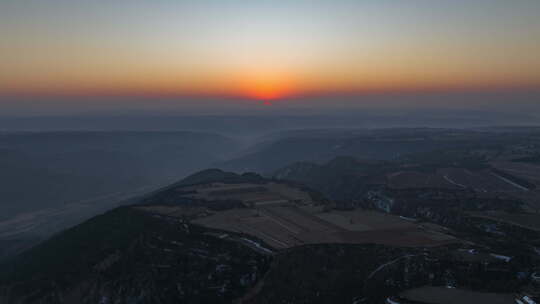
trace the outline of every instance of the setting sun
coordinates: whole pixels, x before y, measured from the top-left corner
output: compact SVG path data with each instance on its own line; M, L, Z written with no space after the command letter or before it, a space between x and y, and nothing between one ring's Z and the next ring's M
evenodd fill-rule
M266 84L262 83L255 86L247 92L248 97L260 100L272 100L281 98L285 96L286 94L285 90L284 90L278 86L276 86L271 83Z
M293 81L288 77L283 74L269 74L265 75L256 75L246 76L242 82L239 89L242 95L244 95L249 98L260 100L273 100L285 97L293 93L293 92L299 88L295 88Z

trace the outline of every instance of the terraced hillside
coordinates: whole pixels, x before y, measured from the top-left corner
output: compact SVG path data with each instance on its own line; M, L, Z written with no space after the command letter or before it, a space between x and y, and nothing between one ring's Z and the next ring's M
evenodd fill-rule
M211 228L253 235L260 239L273 248L282 249L308 244L335 243L347 243L351 244L374 243L405 246L432 246L456 242L455 238L396 216L365 210L355 210L345 211L333 210L329 201L322 199L312 192L287 183L260 179L255 182L242 182L228 183L216 182L187 185L183 184L170 188L143 202L138 208L152 213L179 219L185 219L192 223Z

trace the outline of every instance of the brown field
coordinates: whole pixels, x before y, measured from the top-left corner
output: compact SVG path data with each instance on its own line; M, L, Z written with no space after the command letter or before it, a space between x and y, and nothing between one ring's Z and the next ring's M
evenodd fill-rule
M462 187L454 184L440 176L436 174L431 174L419 172L407 171L397 172L387 175L388 183L389 187L394 189L417 188L435 188L454 189L458 189Z
M477 304L481 303L500 304L515 304L516 296L512 294L492 293L486 293L460 289L451 288L426 286L426 287L417 288L406 291L400 294L400 297L409 300L423 303L444 304Z
M371 211L356 210L352 211L339 211L323 212L317 211L313 208L303 208L290 204L279 204L281 205L263 206L252 209L235 209L216 213L210 216L196 219L194 223L213 228L250 234L260 238L273 247L278 249L291 247L306 244L329 243L349 243L353 244L370 243L375 243L400 246L435 246L457 241L453 237L392 215Z
M374 211L355 210L353 211L337 211L318 213L317 216L327 221L335 224L346 230L357 231L386 230L387 229L409 229L417 226L416 224L396 216Z
M391 173L387 175L389 187L394 189L419 188L463 189L468 188L480 192L523 192L528 190L502 177L497 175L489 170L472 171L464 168L443 168L432 174L427 173L407 171Z
M498 162L493 162L492 165L496 168L500 170L504 171L517 177L522 178L534 184L538 187L540 187L540 166L531 164L515 162L505 161L500 161Z
M193 207L171 206L154 205L150 206L137 206L133 208L151 213L180 218L187 217L196 217L201 215L207 213L207 209L203 207Z
M536 189L530 191L518 193L513 193L512 195L517 198L523 201L526 205L524 206L528 212L535 213L540 213L540 189Z
M251 184L247 183L235 184L227 184L219 183L205 184L180 188L184 191L196 191L196 193L190 194L186 194L187 197L202 199L210 201L218 199L223 200L236 200L241 201L247 204L251 203L256 204L281 203L289 201L300 201L304 203L311 203L311 199L308 193L302 191L284 184L270 182L265 184Z
M536 189L531 190L527 191L515 192L511 194L520 199L526 203L529 211L534 212L540 212L540 166L531 164L507 161L498 161L496 162L492 162L491 165L500 170L525 180L535 185L536 185Z
M483 192L518 192L527 191L524 188L494 173L490 170L471 171L466 169L458 168L447 168L438 170L438 174L442 175L451 180L470 188Z
M472 216L476 217L485 218L510 224L523 227L531 230L540 231L540 214L530 213L509 213L501 211L489 211L485 212L474 212L468 213Z
M400 246L435 246L458 241L440 229L418 224L400 217L373 211L356 210L352 211L337 211L323 212L323 206L313 203L308 193L288 185L276 183L258 184L228 184L214 183L181 188L180 191L191 191L186 196L210 201L230 199L243 201L246 207L217 211L207 209L203 206L196 207L178 206L141 206L136 208L149 212L186 219L196 224L216 229L253 235L263 240L270 246L277 249L288 248L305 244L332 243L375 243Z

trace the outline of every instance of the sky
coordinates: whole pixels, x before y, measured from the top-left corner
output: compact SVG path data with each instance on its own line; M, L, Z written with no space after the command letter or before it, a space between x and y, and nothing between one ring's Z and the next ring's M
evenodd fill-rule
M114 0L0 0L0 109L17 109L21 114L37 106L41 108L84 107L92 103L126 108L142 103L152 109L152 101L165 99L180 109L186 104L230 103L240 106L251 99L265 105L287 102L317 100L317 104L330 105L337 100L346 100L350 104L369 101L364 96L385 95L391 99L420 94L476 94L481 91L484 96L496 96L498 92L515 92L520 96L540 88L540 0L408 0L261 1L221 0ZM526 97L524 102L540 102ZM485 104L488 99L484 97L478 104ZM157 108L164 102L155 102Z

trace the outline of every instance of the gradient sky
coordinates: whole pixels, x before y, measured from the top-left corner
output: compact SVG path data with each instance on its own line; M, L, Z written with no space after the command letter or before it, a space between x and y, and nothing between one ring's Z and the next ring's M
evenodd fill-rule
M256 99L279 99L301 96L351 95L368 93L397 92L527 90L540 88L540 0L403 0L281 1L199 0L195 1L169 0L0 0L0 96L132 96L159 97L165 96L244 97Z

